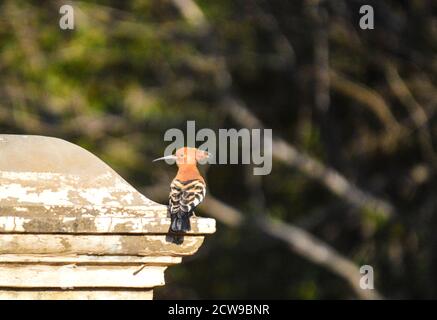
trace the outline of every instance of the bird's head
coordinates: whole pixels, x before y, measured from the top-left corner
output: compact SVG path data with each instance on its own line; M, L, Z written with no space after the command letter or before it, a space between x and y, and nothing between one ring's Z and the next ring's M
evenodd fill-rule
M176 160L176 162L178 166L183 165L195 165L200 161L207 159L211 156L211 153L201 150L195 148L187 147L183 147L176 150L175 154L163 157L153 160L154 161L172 159Z

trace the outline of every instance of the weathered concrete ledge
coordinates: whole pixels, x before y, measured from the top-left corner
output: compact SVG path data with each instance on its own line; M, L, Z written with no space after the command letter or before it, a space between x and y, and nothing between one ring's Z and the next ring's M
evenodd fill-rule
M165 206L156 203L143 196L102 161L84 149L60 139L38 136L0 135L0 299L152 299L154 286L164 285L164 271L168 265L180 263L183 256L194 254L203 243L204 235L215 233L215 219L192 217L192 231L184 237L184 242L179 245L168 241L166 236L170 223Z

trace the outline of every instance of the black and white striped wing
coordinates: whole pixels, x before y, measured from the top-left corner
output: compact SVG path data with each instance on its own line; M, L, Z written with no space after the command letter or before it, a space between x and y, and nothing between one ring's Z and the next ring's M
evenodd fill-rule
M182 183L178 180L174 180L171 184L170 188L169 201L169 205L170 213L173 215L179 213L181 199L183 192L182 187L183 189L183 187Z
M196 207L202 202L206 194L206 187L204 182L200 180L195 180L195 181L188 183L183 190L180 201L180 207L181 211L191 214Z
M174 179L171 185L171 189L169 197L169 207L171 222L170 230L174 232L187 232L191 230L190 221L190 217L194 214L193 211L204 199L206 192L206 187L204 181L197 179L185 181L181 181L177 179Z

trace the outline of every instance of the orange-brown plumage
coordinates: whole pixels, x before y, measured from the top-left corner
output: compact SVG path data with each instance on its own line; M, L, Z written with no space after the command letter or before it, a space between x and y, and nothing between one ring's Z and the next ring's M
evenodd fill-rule
M184 165L179 165L178 170L176 177L174 178L183 181L197 179L204 181L204 179L201 175L196 165L188 164Z

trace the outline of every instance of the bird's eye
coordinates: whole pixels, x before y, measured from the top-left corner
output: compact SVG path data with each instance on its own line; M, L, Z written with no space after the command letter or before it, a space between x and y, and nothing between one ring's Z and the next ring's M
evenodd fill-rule
M180 153L179 158L183 158L183 154L181 154Z

